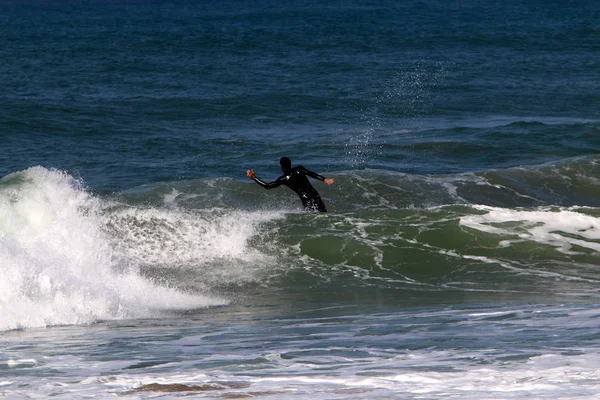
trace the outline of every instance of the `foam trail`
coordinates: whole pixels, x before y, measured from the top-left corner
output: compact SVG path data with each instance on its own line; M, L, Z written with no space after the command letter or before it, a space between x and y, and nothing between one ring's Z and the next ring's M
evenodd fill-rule
M184 293L158 286L137 274L135 269L122 269L123 261L119 253L115 251L107 234L103 229L100 216L101 204L100 200L88 194L76 180L64 173L39 167L35 167L10 175L0 181L0 330L6 330L62 324L84 324L103 319L148 317L159 310L203 307L226 303L220 299Z

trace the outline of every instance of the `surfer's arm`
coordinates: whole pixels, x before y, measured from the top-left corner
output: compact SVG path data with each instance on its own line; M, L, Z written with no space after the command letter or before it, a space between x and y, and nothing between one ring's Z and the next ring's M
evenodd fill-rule
M307 175L312 178L320 180L330 185L334 183L334 179L332 178L327 178L321 175L309 170L302 166L298 167Z
M247 176L251 179L255 181L257 183L262 187L266 189L270 189L275 188L281 185L282 181L279 179L275 180L277 181L269 182L265 182L256 177L256 176L253 170L248 170L247 172Z

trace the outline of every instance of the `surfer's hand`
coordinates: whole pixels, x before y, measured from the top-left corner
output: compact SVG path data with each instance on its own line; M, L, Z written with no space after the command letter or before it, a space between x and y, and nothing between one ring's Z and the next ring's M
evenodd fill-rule
M323 181L327 184L330 185L334 183L334 179L332 178L327 178Z
M254 179L255 177L255 172L252 170L247 170L247 172L246 173L249 178Z

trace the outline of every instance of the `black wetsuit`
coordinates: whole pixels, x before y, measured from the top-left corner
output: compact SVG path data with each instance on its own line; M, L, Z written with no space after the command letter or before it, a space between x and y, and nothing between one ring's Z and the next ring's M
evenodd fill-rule
M266 189L270 189L285 185L295 191L299 196L305 209L305 210L314 211L327 212L326 208L319 194L310 183L307 176L323 181L326 178L301 166L297 166L288 170L273 182L267 183L255 177L253 180Z

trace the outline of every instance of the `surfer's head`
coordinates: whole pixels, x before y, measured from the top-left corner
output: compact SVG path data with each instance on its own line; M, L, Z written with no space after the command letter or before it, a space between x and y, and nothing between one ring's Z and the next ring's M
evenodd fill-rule
M280 160L280 164L282 171L285 171L291 169L291 162L290 158L286 157L281 157Z

